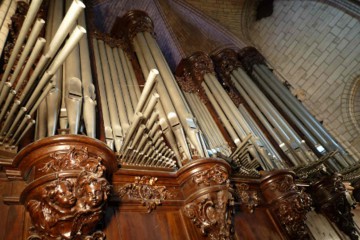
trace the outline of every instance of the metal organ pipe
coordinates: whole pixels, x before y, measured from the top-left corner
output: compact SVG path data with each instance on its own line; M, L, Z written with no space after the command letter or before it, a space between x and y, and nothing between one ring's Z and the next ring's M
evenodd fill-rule
M292 95L275 77L266 66L262 65L258 66L254 64L254 70L261 76L265 79L270 79L272 83L267 85L280 97L285 99L284 103L288 105L289 109L302 121L305 126L313 132L315 136L327 150L332 151L337 149L340 150L341 154L347 155L345 150L337 144L334 140L326 131L321 125L305 108L302 104L295 99ZM348 159L338 156L337 158L340 164L344 167L349 166L351 161ZM322 141L325 139L326 143Z
M96 132L96 102L95 87L93 83L91 68L90 59L88 40L85 36L79 41L80 51L81 73L82 78L83 90L83 99L84 97L83 106L83 117L87 136L95 138ZM86 27L85 13L81 11L78 21L79 25Z
M93 45L94 52L94 56L96 68L97 77L99 90L100 99L102 116L103 117L106 143L111 149L114 149L114 139L113 135L112 126L110 122L110 119L109 106L106 93L104 80L101 62L100 55L98 47L97 39L94 38L92 41Z
M13 66L15 62L17 56L20 50L32 23L35 18L40 7L42 3L42 0L33 0L30 5L27 13L22 26L19 33L16 41L9 59L4 73L1 80L0 85L0 91L1 93L6 80L8 79L11 69Z
M109 67L103 66L104 68L110 70L110 74L108 80L112 85L112 91L114 91L114 96L116 101L116 105L118 110L118 114L120 119L121 128L124 135L129 127L129 120L127 115L126 106L123 96L123 92L122 92L118 75L115 64L113 53L111 47L106 44L104 44L104 52L106 51L106 55L104 54L105 63L107 63ZM101 44L100 47L100 52L103 46ZM107 80L106 77L105 80Z
M120 151L122 145L123 139L123 134L122 129L120 123L118 112L118 108L113 91L113 86L111 81L111 77L109 67L108 61L105 50L104 42L101 40L97 40L100 54L101 64L103 72L104 81L106 93L107 98L108 102L110 116L110 120L112 127L113 134L114 138L116 151Z
M165 85L166 90L167 90L180 119L180 121L190 141L198 152L200 156L204 156L203 150L200 143L197 138L196 134L197 128L194 121L193 117L181 93L171 72L167 66L167 63L163 60L161 51L157 46L155 39L147 32L141 33L140 31L136 36L139 40L139 42L143 42L145 47L146 42L153 58L153 60L158 67L159 68L161 77L159 81L162 81ZM192 126L190 126L188 121L192 121ZM166 81L163 80L166 79Z

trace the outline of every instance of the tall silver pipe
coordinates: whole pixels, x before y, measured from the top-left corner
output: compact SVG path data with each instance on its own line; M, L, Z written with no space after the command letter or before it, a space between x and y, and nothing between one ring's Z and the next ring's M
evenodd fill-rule
M114 94L112 82L110 72L108 60L106 54L105 46L103 41L101 40L97 40L100 55L101 65L103 73L103 77L105 86L106 94L108 102L110 117L110 121L112 126L113 136L115 141L115 145L116 151L120 151L123 141L123 136L124 138L122 126L120 125L120 121L119 114L123 116L122 112L119 112L118 108Z
M270 79L272 84L268 84L271 89L281 98L283 98L284 103L286 104L303 123L307 128L311 129L314 134L315 134L319 141L321 140L323 145L330 150L335 150L334 147L338 149L343 152L346 151L336 143L333 139L321 125L305 108L275 77L266 66L261 65L259 66L255 65L254 70L258 72L260 76L261 76L265 79ZM326 142L323 142L323 139L326 139ZM329 144L333 144L332 148Z
M9 80L10 84L13 85L19 74L22 68L24 63L30 52L33 48L39 34L43 27L45 23L46 22L42 19L37 19L30 34L23 50L18 61L14 71ZM0 107L6 98L7 97L9 92L7 90L6 92L2 92L0 98ZM7 88L5 88L9 90L11 89Z
M0 85L0 92L2 92L2 87L3 89L4 84L8 77L18 54L21 49L22 46L28 32L32 24L41 5L42 1L43 0L33 0L30 5L27 13L22 26L19 33L16 41L9 59L4 73L1 80Z
M131 119L133 118L134 109L136 105L133 105L133 101L137 102L135 94L136 94L133 88L132 83L130 83L130 74L126 61L124 53L121 49L115 48L114 49L114 56L117 64L118 73L122 91L124 96L125 104L126 102L128 118Z
M241 142L240 138L238 136L233 127L225 115L219 104L217 102L213 95L207 86L205 82L203 82L202 85L208 98L215 110L225 127L225 128L229 134L233 141L236 146L238 146Z
M234 115L230 108L223 97L224 97L223 93L218 91L220 90L215 86L208 73L204 75L205 84L209 87L210 91L211 89L212 94L217 101L219 106L221 106L221 107L225 114L227 118L230 122L233 128L236 132L237 134L240 138L242 141L248 135L240 125L237 119Z
M115 98L118 111L118 113L120 120L121 127L123 131L123 133L125 133L129 127L130 122L128 118L125 101L121 87L119 78L117 70L115 64L114 56L112 50L109 45L105 44L106 56L107 63L109 67L110 72L110 76L108 80L108 81L112 83ZM100 52L102 48L102 45L100 45Z
M124 97L122 98L125 106L127 118L128 118L128 122L130 123L132 119L134 111L131 101L129 91L126 83L126 79L122 64L120 58L117 48L112 48L115 69L117 70L117 75L118 81L120 85L120 90L122 94L120 94Z
M94 56L96 68L97 78L99 90L100 99L102 116L104 124L105 136L105 140L107 145L112 149L114 149L114 140L111 123L110 124L110 119L109 106L106 93L105 86L101 61L98 46L97 40L95 38L92 40L94 52Z
M90 56L89 52L88 39L85 37L79 41L80 51L81 72L83 87L83 95L84 99L83 104L83 117L87 136L95 138L96 132L96 102L95 87L93 83L92 75L91 70ZM86 23L85 14L83 10L80 14L78 21L79 25L86 27Z
M266 98L263 94L257 87L243 71L239 69L232 71L233 75L238 82L244 87L246 91L248 91L251 96L254 96L253 100L261 110L267 117L272 124L276 127L278 131L283 131L284 135L288 137L289 144L295 149L302 147L301 140L282 117L275 108ZM300 152L297 154L299 158L303 163L307 163L309 160L305 158Z
M2 109L1 110L0 117L0 121L2 121L2 120L5 115L5 114L14 98L16 94L22 85L25 78L28 74L30 70L41 51L45 44L46 40L43 38L38 38L38 39L32 52L22 72L21 73L17 83L14 91L10 91L10 95L6 101Z
M128 57L123 50L118 48L118 52L122 63L125 74L126 84L128 87L131 99L132 105L133 107L137 105L138 98L140 97L140 90L138 84L137 79L134 72L133 67L130 62L128 58Z
M155 41L148 32L141 33L141 32L136 35L140 43L141 41L144 46L148 45L148 48L153 58L154 64L158 66L161 77L158 81L164 83L167 90L175 108L178 116L186 134L191 143L197 151L200 156L204 156L203 150L200 143L197 138L197 127L195 124L194 119L187 105L171 72L167 67L167 63L162 60L162 54ZM190 120L192 122L190 127L189 123ZM163 80L166 79L166 81Z

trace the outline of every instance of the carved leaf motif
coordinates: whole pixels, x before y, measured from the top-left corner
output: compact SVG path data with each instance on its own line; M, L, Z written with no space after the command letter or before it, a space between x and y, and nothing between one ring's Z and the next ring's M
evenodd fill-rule
M106 168L102 164L102 159L97 156L90 156L86 147L79 149L73 147L67 152L61 152L61 151L50 154L50 158L54 159L49 162L45 163L43 167L38 170L40 171L45 172L56 171L54 172L60 171L77 169L90 172L95 174L99 177L103 176Z
M298 239L308 239L308 235L305 224L306 216L307 212L311 211L311 206L312 202L310 196L302 191L297 194L295 194L288 198L280 201L277 203L277 207L275 211L282 225L290 236L295 237Z
M165 186L155 186L157 179L153 177L147 176L142 176L144 177L137 176L134 183L130 183L123 186L116 191L120 198L123 198L126 194L129 199L138 200L145 206L146 206L149 213L164 201L162 200L174 198L173 194L167 190Z
M235 193L237 197L241 202L241 204L245 206L247 210L251 213L254 211L255 207L259 205L260 201L260 199L257 192L249 190L250 186L248 184L242 183L240 184L235 184Z
M212 183L210 182L214 182L217 184L221 184L225 183L228 179L228 173L219 165L215 165L215 166L207 170L202 171L197 174L193 177L193 181L199 185L203 183L204 184L208 186Z
M232 196L228 190L223 190L216 193L216 197L212 197L210 193L204 195L183 207L183 211L185 215L192 221L194 225L200 229L201 234L208 237L213 240L223 240L232 239L232 228L231 223L233 200Z
M269 184L269 188L274 191L275 190L276 190L280 192L287 192L292 190L296 190L296 186L293 181L293 178L289 176L284 176L283 178L273 182Z

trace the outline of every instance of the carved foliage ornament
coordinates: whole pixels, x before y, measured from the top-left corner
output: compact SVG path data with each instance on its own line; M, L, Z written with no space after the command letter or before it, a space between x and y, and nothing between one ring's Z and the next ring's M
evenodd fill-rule
M307 229L304 221L306 220L306 214L311 210L311 206L312 202L310 196L304 192L300 192L292 195L285 199L280 200L275 203L275 207L274 211L284 229L285 229L289 236L293 237L295 239L309 239Z
M252 72L253 65L258 64L265 64L265 59L256 48L252 47L244 47L246 48L241 49L238 54L239 54L239 58L242 64L247 72L250 73Z
M224 82L225 80L227 84L230 84L230 75L233 70L238 68L242 66L238 58L236 51L232 49L227 48L211 56L212 59L215 64L215 67L216 71Z
M228 179L228 174L226 170L222 167L220 165L216 165L211 168L200 172L196 174L193 178L193 181L198 184L196 185L204 184L208 186L213 182L216 184L221 184L225 183Z
M27 201L26 206L31 218L33 225L33 235L28 239L40 239L44 240L61 239L104 239L105 235L101 232L96 232L92 234L102 217L107 198L110 192L110 186L107 180L103 177L105 168L101 163L101 157L90 157L86 148L78 149L72 148L66 153L55 153L51 155L52 161L48 162L41 170L49 173L49 171L62 172L75 169L82 170L77 177L67 178L61 177L39 188L37 196Z
M155 183L157 180L157 178L148 176L142 176L144 177L137 176L134 183L130 183L120 187L116 191L120 198L126 197L131 200L136 200L141 202L147 209L149 213L156 208L156 206L160 205L165 199L174 198L174 194L168 191L165 186L156 186Z
M284 177L277 181L271 182L268 187L269 187L270 190L274 191L278 191L282 193L285 193L296 189L297 188L293 181L293 179L291 176L285 175Z
M153 34L154 27L153 23L151 19L145 12L137 10L132 10L127 13L127 14L123 16L124 21L126 22L126 26L128 31L128 36L131 41L134 38L137 33L142 32L149 32Z
M185 215L193 222L196 227L200 228L201 234L208 237L212 240L222 240L233 239L232 218L234 201L231 193L230 193L228 189L216 192L210 193L205 194L188 204L183 207L183 211Z
M239 200L242 206L243 206L251 213L254 211L255 207L259 205L260 201L260 198L257 191L251 190L249 185L244 183L239 183L241 184L235 184L235 195Z

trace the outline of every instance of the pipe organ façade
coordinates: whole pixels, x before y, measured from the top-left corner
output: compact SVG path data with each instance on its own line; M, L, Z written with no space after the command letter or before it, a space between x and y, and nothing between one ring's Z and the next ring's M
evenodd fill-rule
M252 47L239 48L235 46L218 49L208 53L198 52L183 58L174 71L170 68L158 43L152 20L146 12L133 9L117 19L110 33L102 33L95 26L96 17L85 0L48 0L16 1L2 0L0 9L6 8L1 27L8 36L1 42L0 103L0 162L4 188L11 188L11 182L21 182L22 186L3 197L3 203L18 207L16 211L27 210L29 217L22 212L23 228L17 223L13 227L20 230L12 234L3 226L0 231L4 239L13 239L14 234L20 239L105 239L141 239L146 234L151 239L261 239L270 235L275 239L319 239L311 224L323 218L328 227L324 231L336 231L358 240L358 233L351 215L354 197L358 201L359 163L327 131L275 75L260 52ZM343 181L351 182L354 188L352 197L345 189ZM150 224L157 224L162 231L154 231ZM256 231L257 223L262 230ZM251 226L255 231L246 230Z

